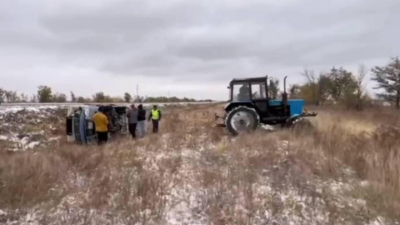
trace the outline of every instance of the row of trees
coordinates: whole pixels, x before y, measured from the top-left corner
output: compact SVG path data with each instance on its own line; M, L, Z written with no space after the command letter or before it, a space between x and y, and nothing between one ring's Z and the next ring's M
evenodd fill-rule
M364 65L360 65L357 75L342 68L333 68L328 72L322 72L317 75L313 70L305 69L302 74L306 79L306 83L302 85L292 85L289 89L289 94L290 98L302 98L308 103L317 105L332 104L342 104L350 108L354 108L360 111L366 104L372 104L372 98L365 89L365 79L368 71ZM380 89L380 93L376 94L377 98L393 105L400 110L400 61L398 57L392 59L386 66L380 67L375 67L371 70L372 74L371 80L375 81L376 85L375 89ZM270 81L270 96L276 99L276 87L280 83L273 83L276 81Z
M364 81L367 71L364 65L360 65L358 74L354 75L350 72L342 68L333 68L328 72L323 72L318 75L317 76L313 70L306 70L301 74L306 78L307 82L303 85L292 85L289 89L289 96L292 98L301 98L306 100L306 102L317 105L321 105L329 103L341 103L349 107L353 107L360 110L365 103L370 98L365 90Z
M0 102L11 102L9 103L19 102L66 102L66 95L57 93L53 95L52 93L51 95L51 89L46 86L40 86L38 89L38 93L37 95L33 95L30 97L27 95L23 93L19 94L15 91L10 91L0 88Z
M312 70L305 69L302 75L307 79L304 85L292 85L289 89L289 98L301 98L306 100L308 104L322 105L330 103L337 104L342 104L348 107L360 110L367 104L371 103L372 98L365 89L365 78L368 72L364 65L360 65L357 75L342 68L332 68L330 71L317 74ZM375 97L389 103L400 109L400 59L397 57L391 59L389 63L385 66L372 68L372 80L376 82L376 88L381 90ZM71 91L71 101L83 103L88 102L191 102L195 99L171 97L139 97L133 98L129 93L125 93L123 97L112 97L101 92L97 93L90 98L78 97ZM67 95L60 93L53 93L51 88L47 86L39 86L37 94L30 97L24 94L18 94L17 92L4 90L0 88L0 101L13 102L67 102ZM269 88L269 96L273 99L279 98L279 81L275 79L271 79L268 84Z
M125 93L123 98L121 97L112 97L103 93L104 92L99 92L93 95L92 98L85 98L81 96L77 96L72 92L70 92L70 102L84 103L95 102L119 103L124 102L182 102L194 102L197 100L188 98L166 97L139 97L133 98L129 93ZM67 102L67 95L60 93L53 93L51 87L45 86L39 86L38 90L36 95L32 95L30 98L24 94L19 94L15 91L8 91L0 88L0 102L7 102L11 103L20 102L34 102L49 103L53 102L62 103Z
M113 97L106 95L102 92L99 92L94 95L93 96L93 101L96 102L127 102L125 103L134 102L139 102L137 103L144 102L196 102L196 100L191 98L190 99L185 97L184 98L170 97L162 97L164 96L158 97L147 97L137 96L134 98L127 92L125 93L123 98L119 97Z

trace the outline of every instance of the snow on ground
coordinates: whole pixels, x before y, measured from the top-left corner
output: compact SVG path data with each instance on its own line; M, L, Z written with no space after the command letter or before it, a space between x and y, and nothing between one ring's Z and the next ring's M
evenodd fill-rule
M58 104L32 104L28 103L24 104L6 104L8 103L0 105L0 144L6 145L6 149L10 151L26 150L45 145L50 141L55 141L66 135L65 134L64 122L67 107L72 106L76 107L85 105L74 103L70 104L66 103ZM175 105L202 104L203 103L154 103L160 106ZM153 103L145 103L144 107L150 107ZM129 104L119 104L122 106L126 106ZM45 132L43 133L38 133L38 131ZM58 136L54 136L56 132Z
M0 115L3 114L14 113L19 112L24 110L26 111L39 113L41 110L46 109L56 109L61 107L59 106L54 106L51 105L47 106L31 106L25 107L21 106L7 107L1 107L0 105Z
M331 180L324 181L316 179L310 179L308 188L316 187L316 192L310 192L282 179L285 188L274 187L272 178L268 174L272 172L267 167L258 173L255 180L249 186L241 181L230 180L229 168L207 162L208 158L219 157L228 159L232 157L229 152L214 156L216 146L205 144L201 147L193 149L161 149L157 151L149 151L144 148L140 148L135 151L136 159L144 163L142 169L150 176L160 176L162 185L163 193L160 209L161 220L157 220L155 208L147 208L140 205L140 199L130 198L130 194L118 192L109 193L105 206L96 209L84 207L85 203L89 200L94 181L84 176L71 174L68 180L69 186L73 186L76 191L72 192L64 197L59 204L46 211L47 205L39 205L12 219L7 219L4 224L19 224L34 225L43 223L50 224L136 224L192 225L215 224L215 216L230 224L327 224L332 222L332 213L329 209L334 205L340 209L347 210L349 214L356 213L366 207L364 201L346 196L352 185ZM139 204L130 217L119 210L123 195L127 204ZM204 185L205 171L215 171L221 180L215 180L214 183ZM126 167L122 172L133 182L137 182L138 171ZM163 165L167 162L174 162L179 161L178 169L173 172L167 171ZM378 217L366 224L386 224L383 218ZM336 219L337 224L354 224L345 217ZM121 177L121 171L110 171L110 178ZM261 153L248 149L242 149L255 157ZM2 217L5 218L9 212L0 209L0 223ZM329 205L324 198L318 197L318 194L330 199ZM287 155L284 151L280 151L283 158ZM204 164L208 164L209 168L204 168ZM234 182L232 186L228 186L230 182ZM282 142L283 147L288 142ZM169 146L165 143L164 148ZM154 195L159 194L157 190Z
M6 150L10 151L14 151L32 149L37 147L46 145L49 142L57 140L60 138L61 130L64 129L62 121L64 121L65 107L50 105L46 105L44 106L7 106L9 107L0 106L0 144L3 145Z
M159 148L150 150L146 146L130 149L131 145L122 146L120 151L108 154L128 154L129 157L119 156L119 168L109 168L101 174L101 179L108 180L113 185L110 192L97 197L93 192L98 191L95 178L69 170L64 181L51 190L55 192L65 190L69 190L57 204L46 202L24 210L15 210L0 208L0 224L24 224L28 225L47 224L152 224L178 225L183 224L191 225L216 224L246 224L354 224L353 216L368 211L365 200L353 197L348 194L356 186L365 186L369 183L350 178L354 174L347 168L343 168L350 181L322 180L316 177L309 177L305 180L299 175L288 172L293 165L287 164L292 153L287 150L289 142L285 140L280 142L276 148L272 149L268 146L261 150L249 147L245 149L221 151L218 145L211 144L206 133L196 138L195 147L189 147L188 143L184 143L180 146L170 145L171 134L164 134L162 138L163 142ZM58 129L57 121L64 119L61 115L56 117L56 121L51 123L47 120L51 115L55 115L60 108L46 107L32 109L28 108L14 108L0 114L0 121L6 129L0 130L0 140L13 144L14 149L25 149L34 148L50 141L58 141L62 136L50 135L53 129ZM263 158L270 153L275 157L274 162L266 162L256 167L245 163L251 159ZM371 217L364 224L386 224L384 217ZM88 207L88 203L101 196L103 202L101 207ZM42 126L40 130L24 130L23 121L35 127ZM143 204L143 198L148 198L149 203ZM32 137L42 137L46 139L33 140ZM221 145L229 141L223 138ZM232 144L239 140L232 138ZM138 165L131 166L136 160ZM145 187L146 181L151 184Z

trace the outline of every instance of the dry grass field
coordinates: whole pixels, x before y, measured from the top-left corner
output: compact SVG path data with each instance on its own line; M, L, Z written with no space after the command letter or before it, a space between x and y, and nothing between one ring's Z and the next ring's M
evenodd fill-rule
M0 224L213 224L217 225L228 224L395 224L400 222L400 113L384 108L370 111L354 112L331 108L316 108L320 115L311 119L314 129L304 130L279 130L272 132L261 129L252 135L230 137L223 128L213 127L214 112L223 112L220 105L196 105L165 109L165 117L161 124L161 133L136 141L122 137L104 146L79 146L62 140L45 147L11 154L0 150ZM56 124L62 128L63 124Z

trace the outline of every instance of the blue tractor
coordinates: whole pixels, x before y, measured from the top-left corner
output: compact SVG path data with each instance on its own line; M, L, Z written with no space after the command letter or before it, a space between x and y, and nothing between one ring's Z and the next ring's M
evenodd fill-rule
M304 107L304 100L300 99L288 99L286 91L286 76L284 79L284 90L281 100L270 99L268 95L268 76L264 77L239 79L233 79L230 83L229 87L230 91L230 99L225 108L225 115L222 117L216 115L216 121L223 118L223 122L216 125L226 127L231 134L236 135L256 130L261 124L266 125L280 125L283 127L293 128L296 126L300 126L299 124L310 126L310 122L307 120L303 120L304 117L315 117L318 113L309 113L303 109Z

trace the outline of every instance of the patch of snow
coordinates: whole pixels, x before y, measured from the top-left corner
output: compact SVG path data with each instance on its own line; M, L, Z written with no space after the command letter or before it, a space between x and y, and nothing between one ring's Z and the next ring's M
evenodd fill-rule
M25 221L22 222L21 225L38 225L40 224L36 214L34 213L28 213L26 216Z
M368 181L361 181L360 184L362 187L366 187L370 186L370 182Z
M272 131L275 130L273 126L263 124L259 127L261 128L268 131Z
M8 214L6 212L0 209L0 216L6 216Z
M29 137L26 137L22 138L23 139L19 142L24 146L27 145L29 141Z
M30 135L43 135L46 133L44 132L46 131L42 130L37 132L33 132L27 133Z
M381 217L379 217L369 223L368 225L382 225L387 224L389 223L385 222L385 219ZM397 222L396 224L398 224Z
M7 136L3 135L0 135L0 140L3 140L13 142L20 142L20 139L19 139L17 134L13 133L11 133Z
M7 136L1 135L0 136L0 140L8 140L9 138Z
M6 108L0 108L0 114L16 113L17 112L23 110L23 107L8 107Z
M39 141L34 141L36 142L32 142L27 145L26 148L31 149L41 144L40 143Z
M0 107L0 115L3 114L16 113L20 111L25 110L30 112L34 112L38 113L42 111L40 110L53 109L62 108L62 106L48 105L50 106L29 106L25 107L21 106L3 107Z
M61 137L59 136L57 137L52 137L48 139L48 142L55 141L61 139Z

